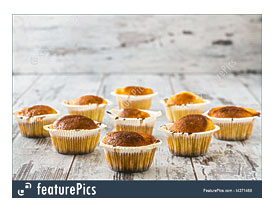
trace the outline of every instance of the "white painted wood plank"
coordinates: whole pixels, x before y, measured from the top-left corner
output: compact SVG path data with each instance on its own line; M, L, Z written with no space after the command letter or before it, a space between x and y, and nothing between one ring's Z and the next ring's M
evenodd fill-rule
M76 156L68 179L72 180L79 179L88 179L111 180L186 180L194 180L195 178L192 167L191 162L189 158L177 157L174 156L169 152L167 143L163 134L157 128L165 122L164 108L159 102L164 96L172 94L167 75L128 75L126 74L122 75L114 74L112 75L108 75L104 81L103 86L99 94L110 99L116 104L112 107L117 108L115 98L109 94L116 88L129 85L138 85L152 88L155 91L159 92L158 96L154 97L152 107L153 110L162 110L163 116L157 120L154 130L153 135L157 138L163 141L162 145L156 152L154 161L151 168L147 172L130 174L113 172L107 165L105 159L103 150L101 147L97 147L94 153L86 155ZM109 132L113 130L113 124L109 117L105 116L103 122L108 125L107 131Z
M34 138L26 138L19 135L13 142L13 179L16 180L65 180L73 157L69 155L63 155L56 153L52 145L50 138L32 139Z
M225 180L242 179L261 179L261 124L260 119L255 121L254 131L251 137L245 142L237 142L221 141L214 138L213 139L209 148L209 152L204 156L193 158L194 166L199 180L214 180L221 179ZM195 93L201 94L203 97L211 100L211 107L220 106L226 104L240 105L254 108L261 111L261 107L259 103L244 85L234 76L229 74L220 79L215 75L174 75L172 78L173 86L176 92L183 90L188 90Z
M133 15L127 16L37 16L14 16L14 72L19 73L96 72L137 72L141 73L156 72L166 73L171 72L197 73L206 72L212 73L219 70L226 63L230 60L235 60L236 66L230 71L251 70L261 71L261 15L251 15L181 15L139 16ZM234 45L213 45L212 42L218 40L231 40Z
M52 146L50 138L32 139L23 137L20 133L13 141L13 179L23 180L28 179L66 179L68 172L74 156L72 155L63 155L56 152ZM92 75L86 76L80 75L82 76L42 76L24 96L15 104L15 108L20 108L29 106L35 104L45 104L50 105L66 114L66 109L60 104L64 100L74 98L89 93L94 94L99 87L102 75Z
M31 88L31 87L39 77L40 76L29 75L25 76L19 75L15 75L17 76L13 76L13 104L15 104L24 94L27 90Z
M261 100L262 84L262 75L258 75L251 74L247 75L238 75L236 76L248 89L260 104L261 104Z

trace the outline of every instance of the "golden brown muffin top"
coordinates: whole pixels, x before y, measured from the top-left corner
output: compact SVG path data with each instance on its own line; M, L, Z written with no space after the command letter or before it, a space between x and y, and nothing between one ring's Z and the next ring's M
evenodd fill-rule
M123 109L123 111L119 113L118 117L121 118L143 118L143 119L151 116L146 112L136 109Z
M107 134L106 135L103 142L108 145L119 146L130 147L145 146L150 145L154 143L156 143L159 141L153 136L148 134L133 132L119 131L115 131Z
M192 114L184 116L176 121L169 129L171 131L175 132L188 133L192 133L203 132L215 129L215 127L213 121L205 116L198 114Z
M219 118L244 118L248 117L259 116L260 114L260 113L253 109L249 108L233 106L224 106L220 107L212 108L208 113L209 116Z
M28 107L21 110L18 114L23 116L30 117L42 115L51 114L57 114L57 111L50 107L45 105L37 105L29 107Z
M133 95L135 96L140 95L144 95L153 94L154 93L152 89L138 86L126 86L128 87L117 88L115 91L116 94L125 95Z
M70 104L75 105L81 105L98 104L107 104L107 102L102 98L97 96L91 95L84 95L86 96L82 96L77 98L70 101Z
M197 95L187 91L182 91L184 92L181 92L172 96L166 100L167 107L168 106L180 105L187 104L193 104L202 103L204 102L203 98Z
M98 128L98 125L92 120L87 117L80 115L65 115L54 122L54 129L65 130L81 130L81 129L85 130L89 130Z

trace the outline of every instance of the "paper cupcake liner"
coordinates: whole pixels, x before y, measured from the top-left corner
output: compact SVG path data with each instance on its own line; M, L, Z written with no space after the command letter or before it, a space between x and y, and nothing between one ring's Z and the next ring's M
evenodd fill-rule
M202 103L194 104L178 105L172 106L167 106L167 105L164 100L161 100L161 103L165 105L166 116L170 122L174 122L181 118L182 117L189 114L202 114L206 105L207 105L211 102L208 100L203 100L206 102Z
M153 96L157 95L158 93L156 92L152 94L144 95L121 95L117 94L114 92L110 93L117 98L118 105L120 109L125 108L143 109L146 110L150 109L151 104Z
M94 129L90 130L61 130L53 129L53 124L45 126L43 127L50 132L51 138L53 144L57 152L64 154L84 154L89 153L93 151L97 145L99 141L100 135L101 130L107 126L102 124L101 124L99 128Z
M157 117L161 116L161 112L159 111L155 111L141 110L150 114L150 117L144 119L136 118L120 118L118 117L119 113L123 110L119 110L113 109L111 111L107 111L108 115L113 119L116 130L117 131L128 131L139 132L143 133L152 134L153 128Z
M52 124L55 120L57 120L61 113L57 110L57 114L52 114L42 115L31 117L21 116L18 111L14 112L14 114L16 117L18 124L19 129L21 134L26 137L45 137L49 136L49 132L44 129L43 127L46 125Z
M219 126L215 126L214 130L198 133L194 133L190 134L186 133L175 133L169 130L168 129L174 124L172 123L168 124L167 124L160 127L159 130L163 131L167 137L168 145L170 152L175 155L182 156L198 156L207 153L212 137L213 133L219 130Z
M217 125L220 127L220 130L214 133L214 135L217 139L224 140L239 141L248 139L251 135L253 130L254 121L257 117L237 118L216 118L206 115L209 113L207 112L204 114L209 118Z
M70 101L65 101L61 104L64 105L67 109L69 114L72 115L80 115L85 116L95 121L102 122L107 105L111 105L112 103L112 102L106 99L105 99L107 102L107 104L99 104L81 105L72 105L71 106Z
M160 141L157 143L146 146L136 147L122 147L109 145L105 144L102 141L100 144L104 149L105 156L107 163L112 170L122 172L140 172L145 171L149 169L153 161L156 149L156 148L160 146L162 142Z

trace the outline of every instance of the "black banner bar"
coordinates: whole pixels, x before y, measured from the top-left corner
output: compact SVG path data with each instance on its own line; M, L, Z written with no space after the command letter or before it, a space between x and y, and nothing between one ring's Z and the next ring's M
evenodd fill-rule
M262 181L94 181L89 181L13 181L12 194L13 198L262 198Z

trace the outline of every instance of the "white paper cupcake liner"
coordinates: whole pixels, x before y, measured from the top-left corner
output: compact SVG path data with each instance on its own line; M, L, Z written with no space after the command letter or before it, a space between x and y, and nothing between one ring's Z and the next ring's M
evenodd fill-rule
M153 93L154 94L142 95L125 95L117 94L114 92L112 92L111 95L115 96L117 100L119 108L129 108L142 109L146 110L150 109L152 98L158 94L157 92Z
M112 105L112 103L110 100L106 99L103 99L108 103L106 104L99 104L81 105L73 105L69 103L72 101L67 100L63 101L62 104L64 106L67 108L69 114L72 115L82 115L87 117L95 121L102 122L107 105L108 106Z
M118 117L119 113L123 110L119 110L113 109L109 111L107 111L107 112L109 116L113 119L116 130L117 131L128 131L139 132L143 133L152 134L153 128L157 117L161 116L161 111L155 111L141 110L145 112L146 112L151 116L149 117L144 119L138 118L120 118Z
M248 139L250 135L251 136L253 129L254 122L256 118L256 116L252 117L242 118L217 118L209 116L208 113L210 111L208 111L204 113L204 115L211 119L214 123L220 127L220 130L214 133L214 136L218 139L223 140L240 141Z
M115 171L124 172L140 172L149 169L153 161L155 153L157 147L158 147L162 144L161 140L156 143L150 145L137 147L124 147L108 145L103 143L103 140L100 144L104 149L105 157L108 164L111 169Z
M100 135L101 130L107 126L105 125L97 122L95 123L99 125L99 128L94 129L90 130L63 130L55 129L53 128L53 124L45 126L44 127L45 130L49 131L52 141L53 144L55 148L59 153L66 154L84 154L92 152L97 145L99 141Z
M23 136L30 137L44 137L49 136L49 135L48 131L44 130L43 126L51 124L56 120L57 120L60 115L61 115L60 111L59 111L55 109L55 111L58 113L54 114L49 114L36 116L30 117L19 115L19 111L15 111L14 114L17 120L20 132Z
M164 132L167 138L168 144L169 149L171 153L180 156L198 156L207 153L210 143L211 142L213 133L219 130L219 126L215 125L215 129L208 131L196 133L176 133L169 130L169 129L173 124L174 123L170 123L162 126L158 129Z
M208 100L203 100L205 101L204 103L190 104L183 105L167 106L165 100L161 100L161 103L165 106L166 116L170 122L174 122L181 118L182 117L189 114L201 114L203 113L206 106L206 105L210 104L210 101Z

